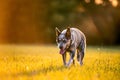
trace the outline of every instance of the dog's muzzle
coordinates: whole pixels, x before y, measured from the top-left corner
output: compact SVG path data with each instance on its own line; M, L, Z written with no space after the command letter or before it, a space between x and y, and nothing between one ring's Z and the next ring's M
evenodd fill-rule
M58 53L63 54L65 53L65 48L64 50L63 46L59 46L60 50L61 51Z
M60 48L60 52L58 53L63 54L68 50L69 50L72 42L72 40L70 40L70 44L67 46L66 46L65 50L62 46L58 47Z
M66 50L65 51L62 47L60 50L60 54L64 54Z

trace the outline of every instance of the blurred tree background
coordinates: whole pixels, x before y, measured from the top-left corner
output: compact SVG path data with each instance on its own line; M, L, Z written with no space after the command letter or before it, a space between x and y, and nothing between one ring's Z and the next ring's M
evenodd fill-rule
M80 30L84 32L87 38L87 44L98 45L120 45L120 1L118 0L0 0L0 42L1 44L5 43L14 44L41 44L39 43L45 44L50 43L55 43L55 37L56 39L55 32L55 27L57 27L62 30L65 28L70 27L76 27L80 29Z

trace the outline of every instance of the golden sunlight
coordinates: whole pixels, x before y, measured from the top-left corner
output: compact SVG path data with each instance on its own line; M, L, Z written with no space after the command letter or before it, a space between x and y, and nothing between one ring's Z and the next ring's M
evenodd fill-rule
M118 1L116 0L109 0L111 3L113 7L117 7L118 5Z
M103 0L95 0L95 4L97 4L98 5L103 3Z
M90 0L85 0L86 3L90 3Z

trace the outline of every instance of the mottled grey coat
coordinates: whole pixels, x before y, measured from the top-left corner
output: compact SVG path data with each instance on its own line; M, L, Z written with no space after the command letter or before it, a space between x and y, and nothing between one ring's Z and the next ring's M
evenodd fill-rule
M86 37L85 36L79 29L75 28L68 28L62 31L62 33L57 27L56 30L56 41L58 45L58 46L60 49L60 53L62 56L64 65L68 67L70 66L73 61L73 65L74 63L74 59L75 53L77 50L77 59L81 66L83 64L83 60L86 49ZM70 58L67 64L66 61L66 52L70 52Z

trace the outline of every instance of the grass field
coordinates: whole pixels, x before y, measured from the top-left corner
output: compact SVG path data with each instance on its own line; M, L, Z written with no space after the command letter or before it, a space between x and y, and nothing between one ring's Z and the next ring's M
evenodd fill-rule
M120 80L120 47L89 47L87 48L87 52L85 55L84 61L84 65L82 66L81 66L76 62L78 61L74 62L77 64L74 66L73 65L69 68L67 68L63 66L61 55L58 53L59 51L57 47L55 46L19 46L11 45L5 46L7 45L1 45L0 48L0 80ZM76 60L76 57L75 58Z

